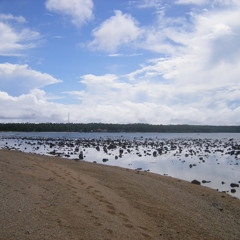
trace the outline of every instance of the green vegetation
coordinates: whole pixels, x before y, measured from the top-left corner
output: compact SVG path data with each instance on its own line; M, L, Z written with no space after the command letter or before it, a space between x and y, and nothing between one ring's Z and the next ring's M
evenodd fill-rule
M221 126L199 125L155 125L138 123L134 124L116 124L94 123L0 123L0 131L6 131L29 132L166 132L173 133L182 132L186 133L197 132L231 132L240 133L240 126Z

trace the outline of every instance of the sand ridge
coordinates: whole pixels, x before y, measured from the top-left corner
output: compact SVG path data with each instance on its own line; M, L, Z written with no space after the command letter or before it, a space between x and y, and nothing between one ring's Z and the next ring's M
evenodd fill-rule
M240 239L240 200L208 188L194 185L184 181L161 175L98 164L70 160L54 157L50 157L23 153L16 151L0 150L0 240L23 239L65 239L100 240L105 239L118 240L130 239L134 240L149 239Z

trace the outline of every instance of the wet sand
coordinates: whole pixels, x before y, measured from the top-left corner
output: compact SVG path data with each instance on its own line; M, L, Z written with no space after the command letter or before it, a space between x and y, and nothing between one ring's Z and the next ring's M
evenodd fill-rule
M0 240L23 239L47 239L112 240L122 240L129 239L133 240L150 239L214 239L240 239L240 200L206 187L196 185L180 180L147 172L137 171L97 164L52 157L23 153L16 151L0 150Z

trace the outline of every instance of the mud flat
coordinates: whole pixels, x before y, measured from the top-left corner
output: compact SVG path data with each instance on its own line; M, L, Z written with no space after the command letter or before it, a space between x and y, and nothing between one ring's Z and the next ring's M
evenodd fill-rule
M101 240L106 239L119 240L164 239L240 239L240 200L223 193L201 186L192 184L188 182L169 177L141 171L108 166L81 161L77 161L55 157L43 156L35 154L29 154L11 150L0 150L0 240L23 239L58 239Z

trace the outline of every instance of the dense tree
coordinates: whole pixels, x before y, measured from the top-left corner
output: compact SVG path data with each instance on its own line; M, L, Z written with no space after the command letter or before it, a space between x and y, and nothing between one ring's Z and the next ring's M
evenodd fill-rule
M29 132L105 132L165 132L173 132L171 133L184 132L186 133L191 132L233 132L240 133L240 126L221 126L199 125L155 125L139 123L131 124L116 124L94 123L0 123L0 131L6 131Z

